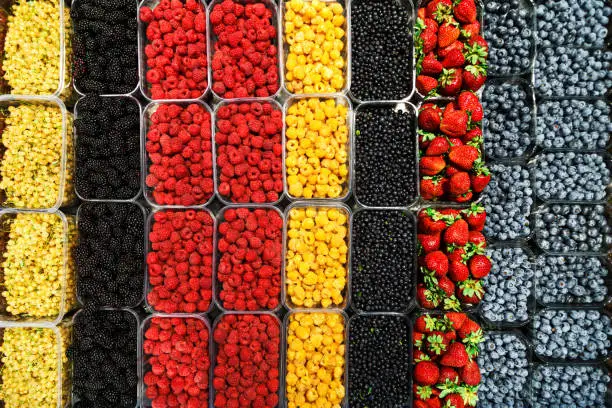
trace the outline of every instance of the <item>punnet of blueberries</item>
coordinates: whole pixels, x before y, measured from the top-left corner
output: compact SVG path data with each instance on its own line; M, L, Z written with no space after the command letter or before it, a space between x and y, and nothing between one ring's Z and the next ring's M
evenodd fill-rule
M568 407L593 408L606 408L606 395L610 379L607 369L603 366L593 365L538 364L533 369L532 391L534 408Z
M533 6L529 0L491 0L485 2L484 23L484 36L489 43L489 76L500 76L515 75L528 72L531 68L535 52L534 11Z
M407 312L411 301L412 281L414 267L415 235L415 223L414 218L410 213L399 210L360 210L353 215L352 226L352 240L351 301L354 308L360 311L369 312Z
M412 77L412 22L410 0L352 0L351 7L352 59L351 64L352 75L351 86L351 93L355 98L363 101L370 100L399 100L409 97L413 90Z
M74 319L72 343L68 349L67 354L73 365L73 408L133 408L137 402L138 375L137 370L137 341L138 321L134 314L124 310L94 310L88 307L79 312Z
M406 317L397 315L356 315L350 320L348 338L348 405L355 408L374 408L409 407L411 399L410 360L410 351L412 347L409 323Z
M599 360L604 359L608 356L610 348L610 338L612 334L612 327L609 316L597 309L576 309L572 310L558 309L545 309L536 314L533 323L534 332L533 334L534 350L537 355L546 359L571 361L576 360Z
M487 218L484 230L485 236L501 241L507 241L527 238L531 232L531 225L530 220L533 197L530 174L526 167L518 165L509 165L498 163L493 163L489 166L491 173L491 181L483 193L483 204L486 210Z
M530 369L529 365L528 346L525 340L514 332L500 332L492 331L484 333L484 340L480 347L480 353L477 361L481 371L482 379L478 389L478 406L484 408L495 408L502 407L525 408L530 397L529 393Z
M89 200L131 200L139 194L141 180L140 133L140 112L137 100L126 97L102 97L90 95L80 99L76 106L77 115L74 124L76 135L76 167L75 188L81 198Z
M482 316L495 326L518 325L526 322L529 318L530 307L533 301L534 272L532 263L526 250L521 247L502 247L498 248L488 248L486 252L491 259L492 265L490 274L484 279L485 293L481 306Z
M546 97L603 96L612 86L612 73L609 69L609 64L612 57L612 52L600 50L587 50L578 48L559 47L538 49L535 66L535 82L536 92L539 96Z
M559 101L555 100L542 101L538 105L537 111L536 144L544 148L560 148L583 149L605 149L609 141L609 135L612 131L612 124L610 120L610 109L607 103L603 100L588 101L571 99L564 99Z
M537 197L545 201L559 200L580 201L599 201L605 199L607 186L610 182L610 172L607 166L607 157L598 153L583 153L571 151L543 153L536 157L532 171L534 179L534 188Z
M536 241L539 247L545 251L556 253L585 252L598 253L604 251L606 246L612 244L612 237L610 233L610 227L607 222L606 211L604 205L556 204L543 206L537 210L535 219Z
M582 256L554 256L540 255L535 259L536 295L537 300L544 305L555 304L583 304L602 303L606 300L608 292L606 281L608 274L608 268L604 257Z
M494 82L486 86L483 93L482 103L485 114L483 121L483 131L486 156L503 159L521 158L528 153L528 149L533 145L534 121L535 110L533 92L528 83L522 80L510 82Z
M608 2L604 0L574 1L562 0L542 0L537 2L536 11L539 46L545 47L572 46L602 48L604 44L608 33L607 29L609 17L612 12Z
M79 235L79 241L74 253L77 276L77 295L83 304L91 303L99 306L118 307L136 307L144 295L144 230L145 216L140 206L133 203L84 203L79 207L77 224Z
M411 105L386 105L365 105L356 112L355 121L355 194L358 201L365 206L380 207L407 207L417 198L416 149L416 139L413 134L414 130L414 113L411 109Z

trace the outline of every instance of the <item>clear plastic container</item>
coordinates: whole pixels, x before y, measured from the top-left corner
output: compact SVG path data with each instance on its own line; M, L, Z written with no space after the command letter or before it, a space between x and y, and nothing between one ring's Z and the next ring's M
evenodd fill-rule
M284 217L283 246L282 279L282 304L291 311L298 310L314 310L337 309L344 310L350 305L350 286L351 278L350 274L351 266L351 255L350 251L352 238L351 237L352 213L348 206L341 203L333 203L322 201L294 202L285 209ZM343 212L347 219L346 223L347 235L345 242L348 248L347 257L347 263L345 264L346 274L346 284L342 291L343 301L340 305L331 305L327 308L323 308L319 301L312 309L296 305L291 301L287 287L289 285L286 273L288 245L288 226L290 214L293 209L300 209L302 208L313 208L317 210L324 209L336 209Z
M145 238L146 242L145 249L145 286L144 307L147 312L151 313L162 314L158 311L149 303L148 296L153 291L149 278L149 269L146 260L150 252L153 252L151 243L149 237L155 222L154 217L156 213L160 212L175 211L173 212L192 210L205 212L213 219L213 234L212 241L213 249L217 248L216 236L217 224L217 220L214 214L209 209L200 207L187 207L182 209L162 208L157 208L150 212L148 215L145 228ZM214 296L216 288L215 281L216 274L215 270L216 262L216 250L213 250L212 259L211 284L211 290L213 295L210 301L210 304L207 310L199 313L211 313L215 303ZM173 316L177 315L181 316L190 315L192 314L178 313L174 313Z
M230 197L226 197L219 192L220 177L221 171L218 167L216 158L219 147L216 140L217 126L217 114L220 107L236 104L239 105L246 103L268 103L273 106L273 110L283 112L283 131L282 135L283 149L283 180L286 180L284 161L284 119L286 111L277 100L269 98L242 98L240 99L222 100L214 107L213 116L213 124L214 158L215 190L216 196L223 205L242 205L242 203L232 202ZM283 200L285 192L279 194L278 199L274 202L260 203L263 205L279 205L282 200ZM246 204L253 204L251 203L243 203Z
M218 227L221 223L225 222L225 212L229 209L233 209L246 208L250 210L263 209L263 210L274 211L279 215L285 225L285 220L284 215L279 208L269 205L244 204L242 205L231 205L220 209L216 216L215 223L215 240L213 277L214 297L214 304L224 313L241 313L248 314L269 312L278 313L282 306L284 287L281 281L281 292L278 298L279 303L277 307L273 309L269 309L259 308L254 311L237 311L225 308L223 302L220 298L220 293L222 289L223 285L218 278L218 271L219 263L223 255L219 250L217 243L220 241L221 237ZM278 275L282 277L282 270L284 261L281 254L281 264L278 269ZM282 246L282 237L281 244Z
M353 170L352 184L351 188L356 202L361 206L365 208L397 208L394 206L377 205L359 197L357 187L359 183L359 176L356 163L359 161L357 145L357 121L360 114L369 108L378 109L387 109L395 111L410 112L413 116L413 129L416 131L418 125L417 121L418 113L416 109L411 103L405 102L396 102L374 101L362 103L355 108L352 126L352 145L353 153L351 156L351 167ZM419 161L418 136L411 134L407 136L407 143L414 143L414 149L415 155L413 164L416 168L415 173L414 186L415 196L412 201L406 202L400 208L408 208L412 206L418 201L420 194L420 185L418 177L418 165ZM395 174L390 174L389 177L395 177Z
M145 334L151 324L152 319L156 318L169 319L194 319L203 322L204 328L208 333L208 345L207 350L210 362L211 363L208 370L209 382L208 392L209 406L212 406L212 382L213 374L212 370L213 354L213 346L211 326L207 318L198 314L185 314L181 315L171 314L153 314L145 318L140 325L139 334L139 348L138 352L139 368L139 408L152 408L152 401L146 395L146 391L147 387L144 383L144 377L151 369L149 362L150 356L146 354L143 347L145 340Z
M271 25L275 27L277 34L275 39L270 42L277 47L277 65L279 78L277 82L278 88L276 92L267 98L274 98L278 97L281 91L281 81L283 70L281 64L281 55L282 31L283 27L279 15L280 11L274 0L259 0L258 3L263 3L267 9L271 10L273 14L271 21ZM209 48L208 55L208 66L212 67L212 60L215 52L218 39L214 32L209 18L207 18L207 32ZM211 88L215 82L212 76L212 68L209 69L209 73L211 93L216 100L227 100L232 101L244 99L245 98L226 98L219 95ZM207 13L209 16L215 6L223 3L223 0L213 0L209 2ZM252 4L253 0L234 0L235 3L243 5ZM257 98L260 99L266 99L264 98ZM254 94L252 97L256 97Z
M156 202L153 196L153 189L146 185L146 178L149 174L149 167L151 163L148 152L146 150L147 134L152 123L150 118L160 105L176 105L185 108L192 104L196 104L201 106L210 114L211 130L211 144L214 143L215 118L211 110L207 104L200 100L182 100L178 101L157 101L149 103L144 109L143 115L141 121L141 143L143 155L142 160L142 166L143 194L147 204L156 209L161 207L166 208L183 209L188 207L179 205L161 205ZM214 191L209 198L205 201L189 207L202 207L209 205L215 196ZM216 160L215 149L212 149L213 173L213 185L216 178Z
M146 34L147 23L143 22L140 18L140 9L143 7L148 7L152 10L159 4L159 0L142 0L138 6L138 48L139 74L140 78L139 87L141 93L149 102L153 101L150 91L148 82L146 79L146 74L148 70L147 63L147 57L145 53L145 48L149 43ZM210 64L207 63L206 72L207 70L207 87L199 98L179 99L158 99L154 102L195 102L199 100L204 100L208 95L211 88L211 73ZM197 0L202 4L207 23L209 21L208 10L205 0ZM208 63L210 61L210 37L205 32L207 39L206 50Z
M411 41L413 40L414 24L416 17L413 2L410 0L392 0L392 2L408 11L409 23L407 28ZM396 101L409 101L415 91L415 70L413 64L415 61L413 55L409 55L409 60L406 61L407 70L412 71L411 85L410 83L411 88L405 90L405 96L401 98L397 98ZM360 104L364 102L386 102L388 101L374 100L368 100L359 98L352 89L348 89L348 94L356 104ZM348 14L351 15L353 9L358 1L353 0L348 2ZM356 54L353 49L355 42L352 37L351 49L350 50L351 58ZM386 22L377 20L376 24L384 25ZM350 76L352 79L352 67L351 65ZM361 0L366 4L369 0ZM350 28L352 33L352 22L350 22L351 26ZM413 53L414 49L410 51Z
M334 93L326 93L326 95L341 94L346 94L350 88L351 76L351 38L352 40L351 29L350 6L347 7L348 0L321 0L321 2L327 4L338 3L342 5L344 9L345 22L341 28L345 30L344 41L344 46L341 55L345 62L343 69L344 79L344 85L342 89L338 90ZM289 54L289 45L285 40L285 27L284 20L286 7L290 0L280 0L280 23L282 27L282 41L280 42L281 68L280 72L282 88L284 93L293 96L298 94L288 91L286 85L286 80L285 76L287 71L285 63ZM310 96L315 96L320 94L312 93L314 94L304 94ZM312 0L305 0L305 3L310 3Z
M353 155L353 148L351 139L353 132L353 111L352 104L348 97L338 94L309 94L290 97L285 102L283 108L284 115L283 118L284 123L283 130L283 163L286 163L287 152L286 149L286 136L287 126L285 118L290 107L301 100L314 98L323 101L332 99L336 101L336 106L341 105L347 107L347 112L346 123L348 127L348 136L346 146L348 156L347 161L349 166L347 180L344 184L343 193L341 196L334 198L315 198L309 199L302 197L296 197L290 194L287 182L287 169L285 164L284 166L285 194L289 200L294 201L299 200L344 201L348 199L352 191L351 189L353 176L353 169L351 164Z
M62 227L63 245L61 257L62 264L59 270L50 272L59 273L57 309L46 316L36 316L29 314L16 315L6 310L6 300L4 296L0 297L3 309L0 313L0 324L6 327L25 326L54 326L60 323L64 316L77 306L74 270L75 270L74 261L72 257L72 251L77 241L77 234L74 216L65 215L61 212L47 213L39 213L7 211L3 210L0 214L0 225L2 225L2 231L0 235L0 245L2 252L3 262L7 262L6 255L6 246L9 241L10 225L19 216L32 225L40 225L41 221L34 218L43 216L60 223ZM15 261L19 261L22 268L26 260L31 260L42 255L49 255L50 246L34 251L32 247L21 254L15 254ZM24 291L19 297L24 297L28 294L38 296L39 302L43 301L43 296L47 297L49 294L39 293L35 286L28 292ZM5 283L6 279L3 265L1 287L6 291ZM28 243L33 244L31 238ZM54 262L49 259L49 263Z
M144 231L143 238L143 252L145 252L149 244L147 237L148 237L146 228L147 226L147 218L148 210L143 205L138 202L130 202L128 203L121 203L118 205L133 205L139 208L142 214ZM145 296L145 287L146 255L142 261L142 273L143 281L142 294L139 298L138 302L134 304L129 304L121 305L125 308L137 308L142 302ZM81 306L85 306L87 302L81 296L78 289L79 285L78 284L79 277L78 268L77 269L76 277L77 283L76 296L78 301ZM80 219L82 215L81 212L83 206L92 205L87 203L83 203L78 207L75 220L77 228L78 229ZM99 305L97 306L111 308L111 305ZM103 201L99 201L99 203L103 203Z
M140 196L143 190L144 183L142 158L145 157L146 152L144 150L144 141L139 133L138 137L140 145L140 157L141 159L138 167L140 175L140 187L137 193L132 197L128 199L95 199L89 198L84 195L79 193L76 183L75 184L75 192L78 198L85 201L100 202L135 202ZM115 95L109 96L103 95L102 98L110 97L116 99L125 99L136 103L139 109L140 115L140 129L143 129L143 109L141 104L136 97L129 95L113 96ZM76 152L76 147L78 144L78 134L75 126L72 133L73 134L75 150L75 165L78 169L79 165L78 155ZM80 98L74 106L74 120L78 119L78 106L82 98Z
M72 126L72 116L67 110L63 102L55 97L25 96L17 96L5 95L0 97L0 112L4 115L8 115L8 107L31 106L36 106L42 108L52 108L57 109L61 112L62 118L62 124L60 132L61 141L60 162L52 164L56 165L59 173L57 178L58 192L56 200L53 204L42 208L37 208L27 205L20 207L16 207L12 204L6 202L6 197L4 192L2 192L2 202L0 208L12 208L18 210L46 210L53 211L72 204L76 199L72 179L72 174L74 170L74 159L72 149L72 141L70 137L68 129Z

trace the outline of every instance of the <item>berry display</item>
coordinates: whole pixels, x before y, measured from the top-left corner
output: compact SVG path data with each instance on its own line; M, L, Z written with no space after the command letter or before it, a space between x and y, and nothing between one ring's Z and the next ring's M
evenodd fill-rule
M78 313L74 319L72 343L67 352L73 366L73 395L75 408L99 407L104 408L131 408L137 404L138 371L137 348L138 324L136 317L128 311L105 310L97 311L88 308Z
M372 100L401 100L410 96L412 92L412 35L410 9L406 2L390 0L354 0L351 4L351 32L352 38L351 49L352 55L351 68L352 72L351 85L351 93L355 98L363 101Z
M414 408L425 408L435 406L445 406L458 408L465 407L475 407L478 401L478 391L481 380L481 371L477 361L480 350L480 344L483 340L483 332L477 323L464 313L451 312L443 315L433 315L425 314L416 318L413 329L413 354Z
M79 243L74 251L77 275L77 293L82 303L91 303L98 306L119 307L134 307L140 303L144 292L144 232L145 216L140 206L133 203L83 203L79 209L78 216Z
M609 120L610 108L604 100L587 101L572 99L564 99L559 101L552 100L539 102L537 110L536 144L544 148L601 149L605 149L609 140L609 135L612 131L612 125Z
M487 213L487 222L483 231L484 235L499 241L505 241L528 238L531 232L531 209L534 200L530 173L525 166L496 163L490 164L491 181L483 193L482 204L485 208Z
M83 94L129 94L137 87L139 80L137 38L138 34L137 11L138 4L136 0L85 0L76 2L69 11L74 24L73 51L73 71L75 87Z
M76 170L75 187L80 197L84 199L111 200L128 200L138 196L141 186L140 118L140 109L136 100L123 97L103 97L88 95L79 100L77 108L79 113L74 121L75 133Z
M202 318L182 317L153 317L144 323L142 343L143 347L143 389L145 401L147 406L155 407L159 406L204 407L208 406L209 398L210 361L209 346L209 329Z
M577 48L563 47L538 49L535 66L535 88L538 95L544 97L584 97L603 96L612 86L612 75L609 70L609 64L612 57L612 52L600 50L588 50Z
M146 40L142 39L146 61L145 74L141 81L141 87L144 93L153 100L166 99L196 99L204 96L208 86L206 15L205 5L197 0L162 0L152 9L147 6L140 6L139 17L145 28Z
M509 159L520 158L527 154L533 143L534 124L533 115L535 110L533 92L526 82L519 80L515 82L495 82L488 84L483 93L482 100L483 110L487 113L483 119L483 132L485 141L485 151L488 158Z
M216 270L217 288L217 301L225 310L252 311L264 309L274 310L280 305L281 281L283 218L276 209L239 207L224 210L218 224L217 255L218 262Z
M364 210L354 213L352 223L352 239L351 300L353 308L366 312L406 312L410 306L414 265L415 231L415 225L413 216L403 211L397 210Z
M410 407L411 391L410 377L406 375L398 375L398 373L409 373L411 364L410 357L411 342L409 335L410 330L408 318L394 315L357 315L351 319L348 334L348 364L349 368L348 379L348 403L351 407L362 408Z
M149 293L147 295L147 303L153 310L165 313L203 313L208 311L212 300L212 285L214 220L208 211L188 209L180 211L162 210L155 212L152 217L151 228L148 235L150 247L147 257Z
M546 251L557 253L580 252L600 252L608 245L612 244L612 237L603 205L554 204L543 207L537 211L535 219L536 241L540 248Z
M267 97L275 94L280 86L278 62L279 54L277 35L275 24L277 10L266 3L261 2L253 4L248 2L232 0L224 0L213 7L209 16L212 30L214 35L211 35L212 45L212 89L215 94L223 98Z
M484 338L477 361L482 370L482 380L478 392L478 406L485 408L509 407L526 408L528 404L531 377L528 356L529 350L526 341L517 334L510 332L486 332L483 337Z
M549 359L570 361L579 360L597 360L604 359L608 354L610 347L610 339L612 335L612 325L609 317L604 313L594 309L576 309L572 310L556 309L545 309L534 316L533 329L534 352L542 358Z
M484 292L483 279L490 273L492 265L490 258L483 253L487 244L482 232L486 219L486 212L482 206L474 204L469 208L462 210L451 208L438 210L431 208L422 209L418 215L417 239L418 237L419 272L417 276L417 302L422 309L439 309L459 311L464 308L476 305L483 299Z
M379 105L360 108L355 115L355 134L354 138L355 160L355 196L362 205L374 207L407 207L417 198L417 178L415 162L416 150L416 141L413 137L415 116L410 110L397 110L390 105Z
M216 128L215 135L218 194L224 199L233 203L273 203L279 200L283 192L282 130L283 126L282 113L275 103L268 102L246 102L221 105L217 108L215 120Z
M443 109L438 104L426 103L421 106L418 117L420 192L422 199L430 201L442 200L463 203L474 199L485 189L491 178L489 170L484 164L482 153L483 138L480 123L483 117L483 108L476 94L464 90L456 100L448 103Z
M600 201L606 197L606 188L610 181L610 174L605 156L595 153L583 153L572 151L554 152L540 154L535 160L535 165L532 171L534 178L534 188L537 197L544 201L559 200L584 201Z
M492 263L491 273L484 280L484 285L487 289L482 300L481 313L493 326L518 325L525 323L529 318L529 314L533 301L533 288L534 268L527 252L521 247L487 248L487 254L490 258Z
M488 42L481 36L480 13L474 0L433 0L421 2L415 26L416 89L425 97L438 96L455 96L463 89L471 91L478 91L483 85L487 77L487 60L489 52Z
M608 274L608 269L603 258L595 257L553 256L539 255L535 261L536 295L539 302L543 304L574 304L579 303L583 304L602 303L606 300L608 292L606 282Z
M485 2L484 17L484 37L489 41L489 74L495 76L502 76L515 75L528 72L531 68L535 52L535 34L533 28L533 17L535 12L531 0L516 0L504 1L494 0Z
M145 196L152 202L158 205L191 206L207 203L214 193L211 115L204 105L195 103L187 105L169 104L162 103L149 108L145 116L147 129L146 140L147 175L145 181Z
M566 407L606 407L606 395L610 381L608 371L605 367L592 365L559 365L539 364L534 367L532 384L533 394L533 408Z

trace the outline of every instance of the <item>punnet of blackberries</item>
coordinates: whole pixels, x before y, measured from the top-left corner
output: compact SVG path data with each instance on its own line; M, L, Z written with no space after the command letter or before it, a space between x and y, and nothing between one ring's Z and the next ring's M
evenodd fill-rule
M141 207L133 203L83 203L79 209L77 223L80 241L74 251L77 274L77 294L82 304L91 303L98 306L119 307L136 307L144 297L144 232L145 216Z
M84 97L77 102L74 124L76 136L76 169L75 190L80 197L87 200L131 200L139 194L141 182L140 131L140 109L137 101L127 97L101 97L92 95Z

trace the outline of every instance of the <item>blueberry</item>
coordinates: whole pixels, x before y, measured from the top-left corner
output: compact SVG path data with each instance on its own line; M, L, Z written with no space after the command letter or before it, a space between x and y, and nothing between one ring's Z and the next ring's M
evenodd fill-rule
M537 364L534 369L532 380L533 402L535 408L566 407L577 407L604 408L605 404L605 395L609 378L606 371L602 367L586 365L574 366ZM556 387L555 392L548 391Z

